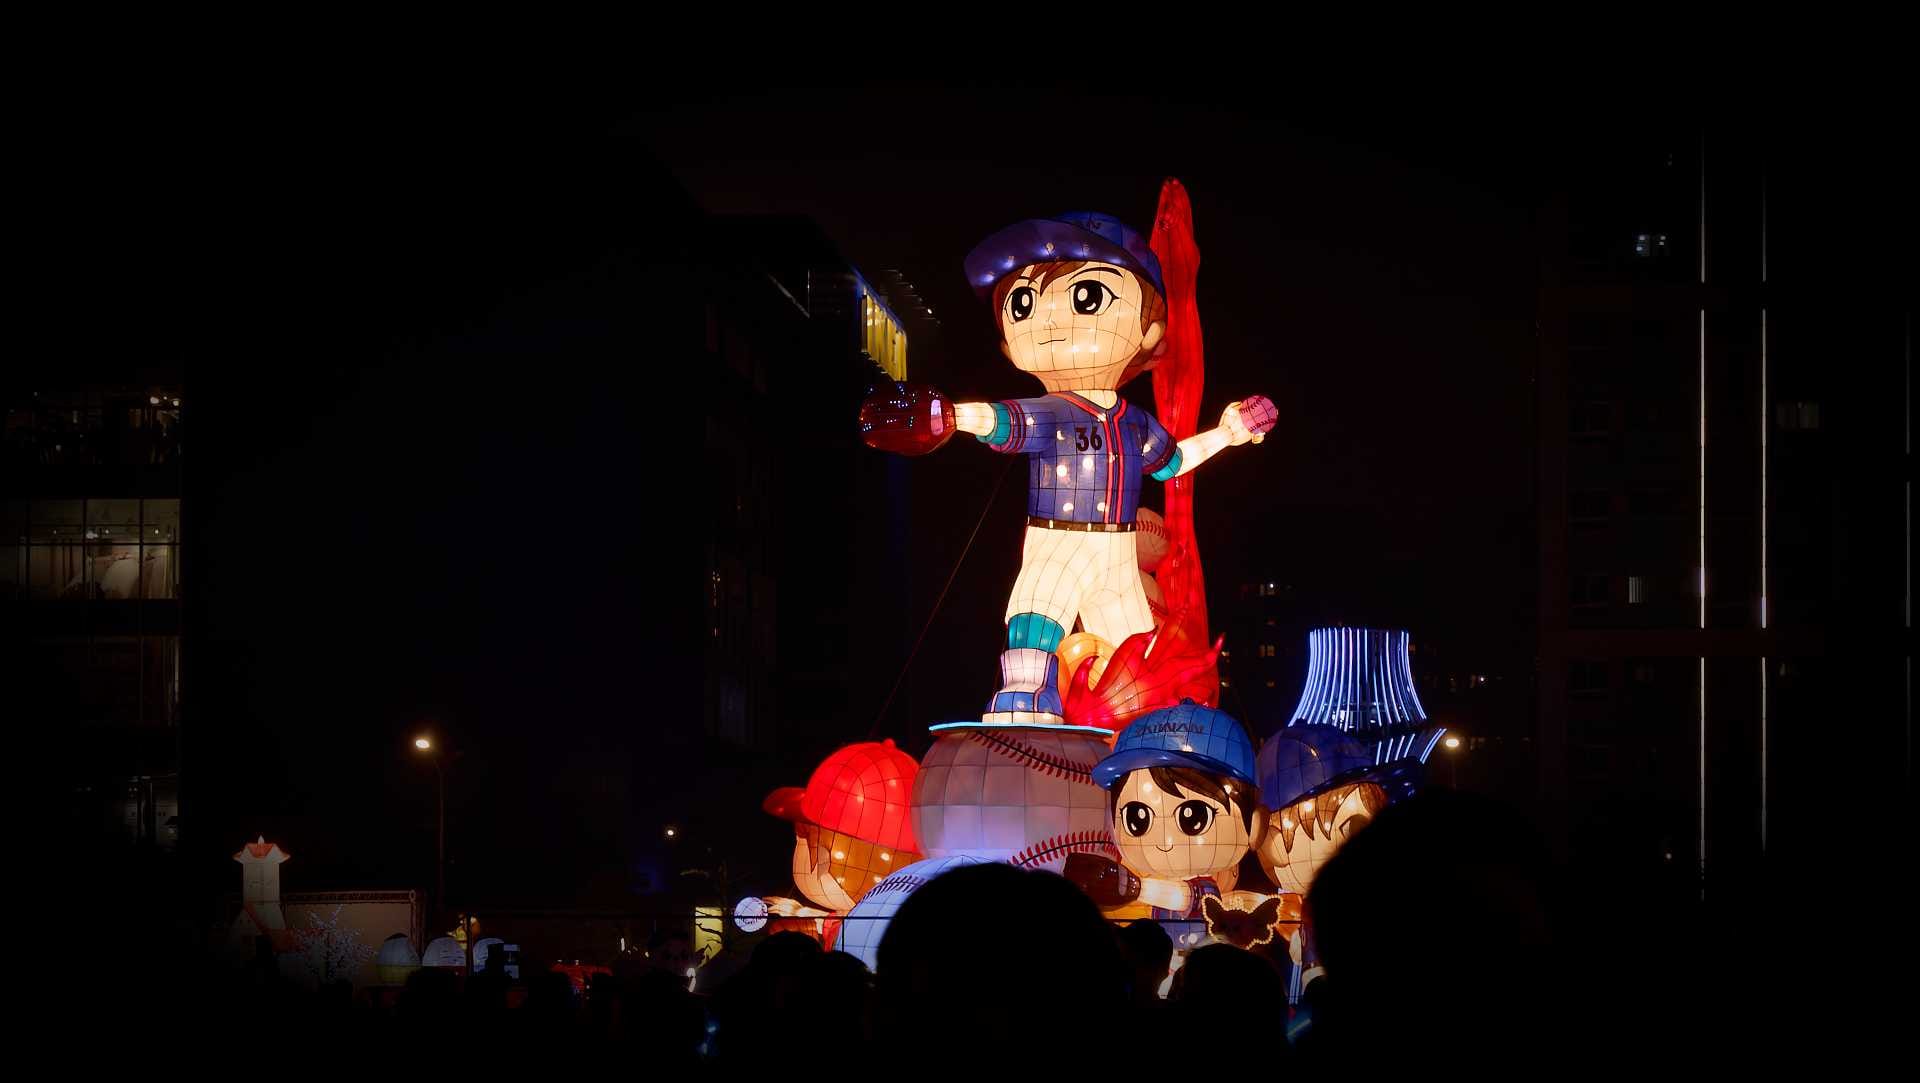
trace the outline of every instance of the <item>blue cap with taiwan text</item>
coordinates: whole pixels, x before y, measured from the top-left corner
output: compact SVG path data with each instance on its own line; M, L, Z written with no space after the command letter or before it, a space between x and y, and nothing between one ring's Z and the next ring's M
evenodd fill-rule
M1240 723L1225 713L1187 699L1180 704L1148 713L1127 726L1117 737L1113 752L1096 764L1090 776L1101 788L1110 788L1132 771L1152 767L1187 767L1239 781L1250 786L1255 784L1255 757L1250 738Z
M1165 294L1159 260L1150 247L1149 238L1111 216L1095 212L1072 212L1048 218L1026 220L1002 229L976 246L963 262L969 284L982 299L988 298L997 282L1006 275L1029 265L1070 261L1094 261L1127 268L1144 277L1163 298Z

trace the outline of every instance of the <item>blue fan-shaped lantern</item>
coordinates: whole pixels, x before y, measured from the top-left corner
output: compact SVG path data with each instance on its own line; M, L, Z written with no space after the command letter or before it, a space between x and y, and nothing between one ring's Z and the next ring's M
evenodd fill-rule
M1332 627L1310 631L1308 671L1302 695L1287 726L1330 726L1346 732L1366 748L1374 766L1382 767L1407 761L1423 764L1446 731L1430 723L1411 676L1408 632L1366 628Z

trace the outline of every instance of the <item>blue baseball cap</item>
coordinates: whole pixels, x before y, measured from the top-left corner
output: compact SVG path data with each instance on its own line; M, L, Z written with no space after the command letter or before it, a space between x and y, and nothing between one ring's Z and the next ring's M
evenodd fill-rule
M1165 293L1159 261L1151 249L1148 238L1112 216L1093 212L1073 212L1047 218L1025 220L1000 230L976 246L963 262L968 281L980 298L988 299L996 283L1008 274L1028 265L1082 260L1106 263L1130 269L1144 277L1164 299Z
M1289 726L1278 731L1263 744L1256 759L1256 776L1265 808L1278 809L1363 776L1375 766L1373 756L1365 744L1337 726L1310 724Z
M1110 788L1132 771L1153 767L1188 767L1255 786L1255 759L1250 738L1240 723L1223 712L1185 699L1177 706L1156 710L1136 720L1119 733L1112 752L1092 768L1091 779L1102 788Z

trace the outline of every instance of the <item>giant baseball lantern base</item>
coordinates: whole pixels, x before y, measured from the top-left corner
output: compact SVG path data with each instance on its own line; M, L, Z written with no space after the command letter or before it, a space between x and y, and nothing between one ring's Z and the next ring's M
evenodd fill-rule
M935 858L965 856L1058 872L1070 853L1115 853L1107 827L1106 795L1090 778L1092 768L1106 754L1111 735L1107 731L1013 727L940 729L914 780L912 807L914 831L925 854Z

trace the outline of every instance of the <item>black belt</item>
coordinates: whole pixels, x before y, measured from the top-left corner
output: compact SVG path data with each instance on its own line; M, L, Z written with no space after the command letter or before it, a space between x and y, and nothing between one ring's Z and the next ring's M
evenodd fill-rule
M1117 523L1079 522L1044 518L1030 515L1027 519L1027 526L1059 530L1115 533L1136 531L1135 522Z

